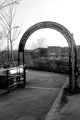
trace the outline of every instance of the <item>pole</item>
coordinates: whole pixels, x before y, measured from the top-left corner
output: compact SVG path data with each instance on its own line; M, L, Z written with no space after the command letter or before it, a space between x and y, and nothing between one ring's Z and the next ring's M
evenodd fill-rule
M72 41L71 39L72 43L72 52L71 50L72 54L72 57L71 55L72 61L72 81L71 79L72 83L72 92L74 92L75 84L75 68L74 70L75 66L75 53L74 49L75 47L74 43L73 34L72 35Z
M72 89L72 64L71 51L71 47L69 47L69 89L70 93Z

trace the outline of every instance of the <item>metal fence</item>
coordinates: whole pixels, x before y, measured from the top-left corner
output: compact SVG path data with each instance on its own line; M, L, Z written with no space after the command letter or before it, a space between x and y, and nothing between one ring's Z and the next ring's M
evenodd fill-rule
M8 91L15 86L18 88L25 87L26 82L26 78L24 77L26 77L25 72L25 67L23 66L17 66L19 67L15 67L1 70L0 73L0 90L7 90Z

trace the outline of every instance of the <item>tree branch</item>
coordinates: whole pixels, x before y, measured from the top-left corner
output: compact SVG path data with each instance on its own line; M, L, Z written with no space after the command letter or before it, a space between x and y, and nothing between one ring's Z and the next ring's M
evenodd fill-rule
M8 31L9 28L8 27L0 15L1 22L2 21ZM2 26L2 25L1 24L1 26Z
M3 14L4 13L0 13L3 18L4 19L6 23L5 23L8 28L9 26L9 24L6 18Z
M5 4L7 0L5 0L5 2L4 0L0 6L1 7Z
M7 0L5 0L5 2L0 5L0 9L3 9L3 8L8 6L11 5L11 4L14 5L14 4L19 4L19 1L21 1L21 0L19 0L17 1L17 0L7 4L9 4L3 5ZM3 5L3 6L2 5Z

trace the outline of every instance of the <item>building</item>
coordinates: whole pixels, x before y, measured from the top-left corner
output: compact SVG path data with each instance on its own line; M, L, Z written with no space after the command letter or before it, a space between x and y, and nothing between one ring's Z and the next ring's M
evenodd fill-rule
M28 55L32 56L32 58L46 57L50 58L51 59L65 57L69 57L69 48L67 47L53 46L48 46L48 48L37 48L33 50L28 50L24 52L26 52L26 56L30 56Z
M61 57L69 57L69 48L67 47L61 47Z
M49 46L47 49L48 53L48 57L54 58L55 57L60 57L61 55L61 47L57 46Z
M36 48L38 49L34 49L33 52L37 57L47 57L47 48Z

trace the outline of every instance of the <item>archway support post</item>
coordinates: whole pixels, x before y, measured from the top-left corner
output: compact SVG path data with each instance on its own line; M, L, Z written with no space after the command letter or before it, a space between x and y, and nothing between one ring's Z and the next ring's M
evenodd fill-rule
M72 35L71 46L71 51L69 51L70 53L70 57L69 55L70 59L70 62L69 67L70 65L69 72L70 72L69 75L69 88L70 92L74 92L75 86L74 82L75 84L74 72L75 68L74 64L75 66L75 62L74 59L75 61L74 56L75 58L74 49L74 44L73 35L71 34Z
M76 44L74 43L74 51L73 49L74 55L74 83L75 89L74 87L75 91L75 93L78 89L78 72L79 74L78 69L77 56L77 51ZM74 41L75 43L74 37L72 33L73 43Z
M78 90L78 64L77 64L77 49L76 49L76 44L75 44L75 41L73 36L73 34L71 34L72 35L72 40L71 40L71 52L70 52L70 57L69 58L70 58L70 64L71 64L69 71L70 74L69 74L69 90L70 90L70 92L72 92L73 93L76 92ZM71 57L71 58L70 57Z

